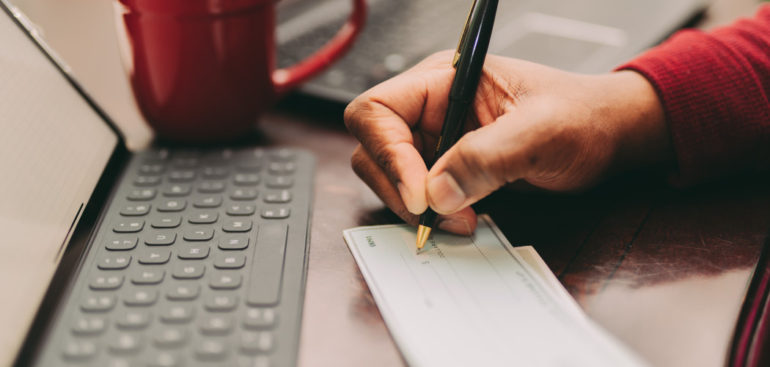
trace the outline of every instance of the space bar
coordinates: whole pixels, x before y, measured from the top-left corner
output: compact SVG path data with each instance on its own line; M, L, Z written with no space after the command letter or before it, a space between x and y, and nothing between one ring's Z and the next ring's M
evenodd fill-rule
M247 304L254 306L264 306L277 304L279 300L288 227L284 224L271 223L264 225L260 225L258 233L249 281L249 288L247 298Z

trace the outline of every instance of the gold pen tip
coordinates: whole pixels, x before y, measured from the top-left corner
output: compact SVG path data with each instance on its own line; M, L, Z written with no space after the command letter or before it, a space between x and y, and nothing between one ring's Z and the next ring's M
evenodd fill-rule
M423 225L419 225L418 228L417 232L416 243L417 249L418 251L422 249L427 241L431 232L431 228Z

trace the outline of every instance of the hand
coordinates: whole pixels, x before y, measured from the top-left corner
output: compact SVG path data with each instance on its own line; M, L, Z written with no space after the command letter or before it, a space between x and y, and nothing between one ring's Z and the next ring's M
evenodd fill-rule
M487 57L475 100L466 123L466 134L428 170L423 159L431 159L442 126L454 71L450 64L454 52L441 52L430 57L406 72L376 86L355 99L345 110L345 124L361 143L352 156L353 169L393 211L409 223L416 224L418 216L430 205L440 215L438 227L454 233L469 234L475 230L476 216L470 205L504 185L519 180L549 190L568 191L586 188L612 173L630 167L662 163L673 159L661 105L653 88L644 77L630 70L601 75L578 75L519 60L493 56Z

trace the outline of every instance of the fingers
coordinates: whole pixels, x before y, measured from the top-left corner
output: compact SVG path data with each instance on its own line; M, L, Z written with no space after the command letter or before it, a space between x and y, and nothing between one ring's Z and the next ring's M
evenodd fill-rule
M451 54L435 56L408 71L373 88L354 100L345 110L345 122L351 133L357 137L369 158L382 168L382 172L393 185L401 198L407 210L413 214L421 214L427 207L427 201L425 197L425 178L427 171L421 152L415 145L413 129L419 129L419 134L438 135L446 108L448 92L453 70L450 65Z
M535 132L524 124L510 121L498 121L468 133L464 136L439 159L428 174L426 187L429 204L437 213L446 215L464 209L507 183L526 176L537 163L538 155L532 153ZM506 119L514 118L507 114Z
M354 171L380 198L391 210L408 223L417 224L417 215L410 213L407 209L398 191L379 165L372 159L363 147L360 144L355 150L351 159L351 164Z
M354 152L351 160L352 166L355 172L380 198L391 210L408 223L416 225L418 221L418 216L409 212L406 208L396 188L390 181L380 166L371 158L363 147L359 145ZM468 235L472 234L476 227L477 219L475 212L470 208L465 209L448 216L440 216L436 227L449 232L464 235Z

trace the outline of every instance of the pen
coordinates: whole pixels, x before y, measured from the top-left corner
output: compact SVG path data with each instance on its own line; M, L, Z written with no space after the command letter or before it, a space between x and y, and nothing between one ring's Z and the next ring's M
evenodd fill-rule
M460 138L467 113L474 100L480 78L490 39L498 2L497 0L475 0L469 14L453 60L453 66L456 71L450 90L448 107L435 153L430 162L426 162L428 169ZM421 215L417 233L417 251L423 249L438 216L429 206L426 211Z

